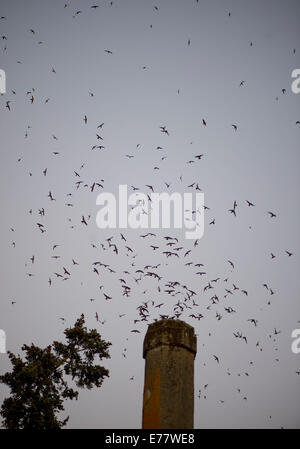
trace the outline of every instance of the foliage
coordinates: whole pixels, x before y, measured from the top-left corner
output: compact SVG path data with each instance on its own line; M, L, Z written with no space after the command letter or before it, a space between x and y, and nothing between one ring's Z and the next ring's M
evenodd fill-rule
M56 341L43 349L31 344L31 346L24 344L21 349L26 352L24 362L19 355L8 352L13 368L12 372L8 372L0 377L0 383L6 384L11 389L11 396L5 399L2 405L0 413L3 418L2 424L9 429L58 429L66 425L69 417L59 420L57 415L64 410L63 402L67 399L78 399L78 392L69 386L64 375L70 375L77 387L90 389L94 386L100 387L105 377L109 377L109 371L102 366L93 363L97 355L100 360L110 357L108 350L111 343L104 341L95 329L88 331L85 325L84 315L82 314L73 327L65 330L66 344Z

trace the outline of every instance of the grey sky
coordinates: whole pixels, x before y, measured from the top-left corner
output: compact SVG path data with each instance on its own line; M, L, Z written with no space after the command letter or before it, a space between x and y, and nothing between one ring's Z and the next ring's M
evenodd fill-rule
M18 353L23 343L44 345L61 338L63 330L84 312L88 327L96 327L104 338L112 342L111 359L104 364L110 369L110 377L99 390L80 391L79 401L67 402L65 414L70 414L69 428L137 428L141 426L144 371L141 349L148 322L132 323L139 318L137 307L144 301L149 301L149 323L163 314L172 315L178 299L193 308L184 310L180 318L194 326L198 339L198 352L195 362L195 428L213 427L300 427L300 413L300 356L291 352L291 331L300 327L299 284L300 225L299 202L299 170L300 96L291 91L291 71L300 67L300 1L268 1L156 0L73 1L40 1L0 0L0 7L0 68L6 71L7 91L0 99L1 195L1 302L0 326L7 334L7 349ZM196 192L187 186L196 182L205 194L205 232L197 247L184 238L184 230L158 230L156 238L140 239L145 230L121 230L128 242L121 241L119 230L99 230L96 225L96 197L103 189L89 189L93 182L102 182L105 192L117 192L119 184L139 187L142 192L149 194L148 183L158 192ZM180 258L165 258L166 235L177 236ZM161 265L156 271L163 280L144 277L137 283L138 271L148 264ZM93 272L92 263L97 260L110 265L114 273L100 267L100 276ZM175 296L167 295L165 285L170 281L179 281ZM124 277L131 288L130 297L123 296L119 279ZM204 264L205 276L195 275L199 268L184 265L191 261ZM1 373L10 368L7 355L0 354ZM70 280L63 281L53 273L63 273L63 266L71 272ZM186 302L183 284L198 294ZM120 252L116 255L105 239L112 236ZM208 282L219 277L212 290L202 291ZM7 396L8 390L0 386L0 400ZM233 283L240 289L224 297L226 288L233 291ZM81 217L90 215L88 226L81 224ZM188 316L193 313L205 315L200 321ZM247 337L247 342L233 336L236 331ZM46 233L40 233L37 222L45 224ZM91 150L93 145L105 145L105 150ZM210 299L216 293L220 302L214 305ZM167 126L169 136L160 132L160 126ZM229 213L237 200L236 217ZM106 324L96 323L95 311ZM237 312L228 314L224 308L232 307ZM219 356L220 364L215 363L213 353ZM42 208L46 211L43 218L37 211ZM271 219L267 211L273 211L277 216ZM105 302L103 292L113 297ZM151 244L160 246L156 252L151 249ZM258 319L257 327L247 320ZM133 249L133 255L126 250L125 244ZM131 333L131 329L140 329L140 334ZM47 197L50 190L56 202ZM248 208L246 199L256 206ZM231 269L228 259L234 262L235 268ZM83 180L78 190L74 183ZM204 153L200 161L193 157Z

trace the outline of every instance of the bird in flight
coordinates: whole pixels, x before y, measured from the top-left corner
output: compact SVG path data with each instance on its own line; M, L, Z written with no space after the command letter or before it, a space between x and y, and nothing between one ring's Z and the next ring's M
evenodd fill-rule
M104 293L103 294L105 298L105 300L109 300L113 298L108 295Z
M49 191L48 196L49 197L51 201L56 201L53 197L51 191Z
M160 126L161 132L165 133L165 134L169 135L169 133L165 126Z
M81 223L85 224L87 227L87 223L84 216L82 215Z
M258 320L257 320L253 318L246 320L254 324L255 328L257 326Z

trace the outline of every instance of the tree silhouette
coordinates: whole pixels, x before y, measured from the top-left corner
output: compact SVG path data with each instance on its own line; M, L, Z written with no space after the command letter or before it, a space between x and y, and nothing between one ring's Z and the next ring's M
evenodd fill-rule
M73 327L65 329L66 344L56 341L43 349L31 344L31 346L24 344L21 349L26 352L24 362L19 355L8 352L9 358L13 366L13 370L0 376L0 382L9 386L12 395L4 400L0 412L3 418L2 424L9 429L58 429L66 425L69 417L59 420L57 415L64 410L63 402L67 399L78 399L78 392L68 386L65 375L71 376L77 387L90 389L94 386L100 387L105 377L109 377L109 371L102 366L94 364L94 360L97 355L100 360L110 357L108 350L111 343L103 340L95 328L88 331L85 325L84 315L82 314Z

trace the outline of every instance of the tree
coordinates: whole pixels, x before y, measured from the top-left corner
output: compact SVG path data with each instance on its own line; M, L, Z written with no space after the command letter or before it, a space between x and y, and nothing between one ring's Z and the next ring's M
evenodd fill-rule
M9 358L13 366L13 370L0 376L0 382L9 386L12 395L4 400L0 412L3 418L2 424L9 429L58 429L66 425L69 417L59 421L57 414L65 410L63 404L66 399L78 399L78 391L69 387L64 375L70 375L77 387L90 389L94 386L100 387L105 377L109 377L109 371L101 365L94 365L94 360L97 355L101 359L110 357L108 350L111 343L103 340L95 328L89 331L85 326L84 314L82 314L73 327L65 330L66 344L56 341L43 349L31 344L31 346L24 344L21 349L25 352L25 361L18 355L8 352Z

